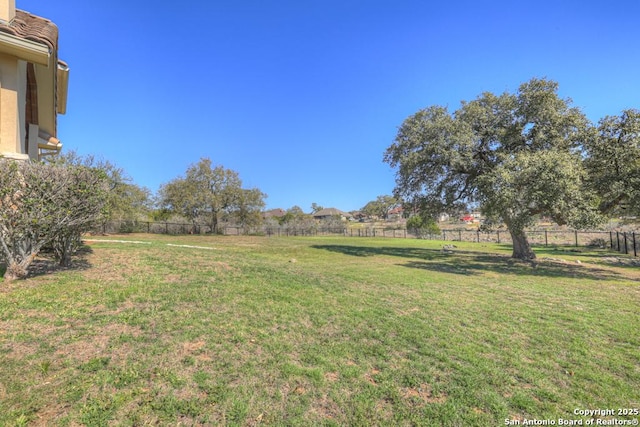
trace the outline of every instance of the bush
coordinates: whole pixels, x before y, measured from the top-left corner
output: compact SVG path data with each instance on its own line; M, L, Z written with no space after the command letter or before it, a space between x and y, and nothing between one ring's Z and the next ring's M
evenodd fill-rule
M406 225L407 229L412 231L418 238L423 238L429 235L438 235L442 232L437 225L433 218L421 216L422 215L415 215L408 219Z
M69 265L72 254L79 244L81 234L89 229L102 213L105 205L108 189L104 173L98 170L81 166L70 166L29 162L19 162L12 160L0 159L0 244L3 257L7 264L5 279L9 280L25 277L31 264L43 246L50 245L61 265Z

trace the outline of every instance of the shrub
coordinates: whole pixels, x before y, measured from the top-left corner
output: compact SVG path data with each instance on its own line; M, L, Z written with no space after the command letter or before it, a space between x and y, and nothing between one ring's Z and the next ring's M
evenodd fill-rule
M439 235L441 231L435 222L432 218L419 215L415 215L408 219L406 225L407 229L412 231L418 238L423 238L429 235Z
M100 217L104 208L108 189L105 174L98 170L81 166L69 166L29 162L17 162L12 160L0 159L0 248L7 264L5 279L10 280L26 277L30 265L44 245L50 244L58 261L65 266L70 265L71 255L79 245L81 234L89 229L94 221Z

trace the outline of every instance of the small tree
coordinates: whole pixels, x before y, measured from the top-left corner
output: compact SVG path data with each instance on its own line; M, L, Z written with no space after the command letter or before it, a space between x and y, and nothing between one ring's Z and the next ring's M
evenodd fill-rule
M388 218L388 214L389 210L398 205L398 201L395 197L388 195L380 195L373 201L368 202L361 210L365 215L378 217L386 220Z
M423 238L428 235L439 235L441 231L432 217L420 215L414 215L407 220L406 224L406 228L411 231L419 238Z
M324 209L324 207L314 202L311 206L311 213L314 214Z
M257 228L262 222L262 210L265 206L264 199L267 196L258 189L242 189L238 194L237 205L235 210L233 210L231 214L239 226L244 229Z
M286 214L279 219L279 224L283 229L296 232L301 231L306 231L311 232L315 230L317 225L312 215L306 214L303 211L299 206L294 206L286 210Z

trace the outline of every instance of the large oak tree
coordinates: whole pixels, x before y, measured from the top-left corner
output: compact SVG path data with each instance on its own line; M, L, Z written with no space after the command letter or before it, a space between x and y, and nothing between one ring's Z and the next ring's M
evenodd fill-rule
M474 100L462 103L460 108L451 114L446 107L433 106L420 111L407 118L400 127L394 142L386 151L384 160L397 169L395 193L397 197L417 203L425 211L437 214L467 203L478 203L486 215L505 223L512 237L514 258L534 260L535 256L528 241L525 229L540 215L551 217L555 222L580 228L597 225L599 218L593 193L585 190L586 175L583 159L584 142L594 134L590 123L579 109L571 106L571 100L559 98L557 83L544 79L533 79L520 86L517 92L498 95L484 93Z
M259 213L264 206L264 199L267 195L256 189L243 189L241 181L237 172L219 165L214 167L209 158L202 158L198 163L190 165L184 178L177 178L162 186L159 192L160 204L169 210L185 217L192 221L194 227L201 222L208 224L212 232L219 233L219 223L226 216L234 217L242 226L254 226L260 217Z

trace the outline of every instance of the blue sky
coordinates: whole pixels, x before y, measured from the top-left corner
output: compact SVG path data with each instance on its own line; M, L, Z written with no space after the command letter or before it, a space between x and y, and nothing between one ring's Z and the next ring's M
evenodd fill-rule
M17 7L52 20L60 27L60 57L71 66L67 115L59 116L59 136L66 150L98 155L123 168L137 184L156 192L160 185L183 174L188 166L204 157L238 172L245 187L257 187L267 194L267 208L299 206L309 212L311 203L348 210L358 209L379 195L392 193L395 173L382 160L384 151L393 141L398 127L406 117L429 105L447 105L454 111L462 100L471 100L486 90L496 93L516 90L519 84L535 77L547 77L560 83L560 95L571 98L593 122L627 108L640 108L640 2L633 0L530 1L324 0L221 0L176 2L143 0L92 2L84 0L17 0Z

